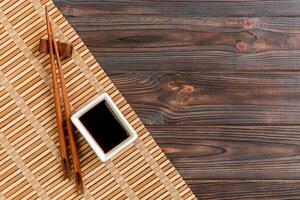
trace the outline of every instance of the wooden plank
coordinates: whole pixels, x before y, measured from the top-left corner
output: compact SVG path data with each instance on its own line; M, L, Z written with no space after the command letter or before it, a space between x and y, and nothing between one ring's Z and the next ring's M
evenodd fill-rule
M259 70L263 71L268 70L282 70L282 65L284 65L286 70L299 70L299 42L300 24L297 18L289 18L285 17L275 18L266 17L260 18L246 18L240 17L236 18L228 17L221 18L211 17L187 16L159 16L153 15L141 17L137 15L132 15L94 16L84 15L77 17L69 17L70 22L74 25L79 34L89 47L99 62L103 63L105 69L135 70L168 71L172 70L189 71L210 71Z
M208 181L188 180L187 182L191 187L195 194L200 199L210 200L221 199L226 200L255 199L298 199L300 195L300 181L297 180L293 181L257 181L242 181L238 180L230 181Z
M189 180L280 180L299 180L300 162L299 158L300 148L300 126L282 126L278 127L274 126L147 126L158 143L184 179Z
M93 54L99 62L105 66L103 68L107 71L111 69L134 71L180 71L237 71L280 71L284 69L291 71L299 71L300 55L300 50L278 50L247 54L243 53L237 53L222 51L216 51L212 50L210 51L196 51L174 52L134 53L100 53L94 52Z
M245 52L249 53L260 52L270 50L294 50L299 49L299 45L300 23L297 17L281 17L277 18L265 17L254 17L250 18L240 17L222 17L176 16L161 16L149 15L141 17L134 15L130 15L96 16L91 18L87 15L78 17L68 17L69 21L75 28L87 45L93 49L98 53L119 53L130 52L134 53L141 52L164 52L194 50L220 50L232 52ZM240 47L241 42L246 44L244 49Z
M247 125L299 125L300 112L299 107L299 101L300 95L299 90L300 82L299 73L291 72L243 72L239 73L229 72L208 73L194 72L185 73L175 72L134 72L128 73L124 72L108 71L113 81L131 104L144 123L148 125L220 125L224 124L231 125L236 125L240 124Z
M86 2L71 0L55 0L56 4L66 16L71 15L80 15L84 14L95 15L95 14L102 15L125 14L142 14L147 15L151 14L162 15L176 14L178 15L221 16L299 16L300 12L300 7L299 0L258 1L252 0L245 1L243 0L225 1L227 0L219 1L194 1L196 0L182 1L177 0L169 1L157 1L153 2L148 0L131 0L127 1L115 0L108 0L100 1L94 0Z

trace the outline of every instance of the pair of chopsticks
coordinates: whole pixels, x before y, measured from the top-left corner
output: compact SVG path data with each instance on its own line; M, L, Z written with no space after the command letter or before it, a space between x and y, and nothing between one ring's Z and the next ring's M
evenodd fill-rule
M55 34L52 28L52 26L49 20L49 15L48 10L46 5L45 7L46 19L48 38L48 43L50 56L52 77L54 97L55 97L55 106L56 114L59 136L59 140L62 162L63 169L64 173L64 178L70 178L70 163L68 157L68 153L66 137L63 126L64 126L63 116L62 111L57 78L56 69L58 72L60 82L62 97L65 110L67 131L69 139L70 146L73 163L75 181L77 190L79 193L83 193L83 187L81 171L80 167L80 163L74 135L73 128L71 121L71 110L67 93L63 72L62 68L58 49L55 37Z

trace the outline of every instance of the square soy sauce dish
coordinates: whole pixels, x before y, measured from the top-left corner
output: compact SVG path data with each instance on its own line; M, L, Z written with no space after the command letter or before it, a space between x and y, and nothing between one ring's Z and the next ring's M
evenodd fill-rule
M95 152L102 162L104 162L111 158L131 143L138 137L137 134L107 93L103 93L94 100L88 104L72 115L71 120L75 126L91 146Z

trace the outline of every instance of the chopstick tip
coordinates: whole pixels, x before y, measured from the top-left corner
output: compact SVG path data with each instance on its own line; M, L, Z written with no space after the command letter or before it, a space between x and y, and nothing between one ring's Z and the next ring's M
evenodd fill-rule
M79 172L75 172L75 182L77 190L79 194L83 194L84 192L83 184L81 174Z
M62 165L63 169L64 179L69 179L70 181L70 165L67 159L65 158L63 158L62 161Z

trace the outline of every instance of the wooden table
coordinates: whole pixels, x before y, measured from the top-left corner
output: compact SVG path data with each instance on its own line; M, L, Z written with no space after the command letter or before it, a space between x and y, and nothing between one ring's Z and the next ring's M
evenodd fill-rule
M260 198L272 199L295 198L300 196L300 74L300 0L260 1L154 1L114 1L110 0L96 1L54 0L56 4L76 30L102 66L141 118L154 137L196 195L201 199L227 199Z

